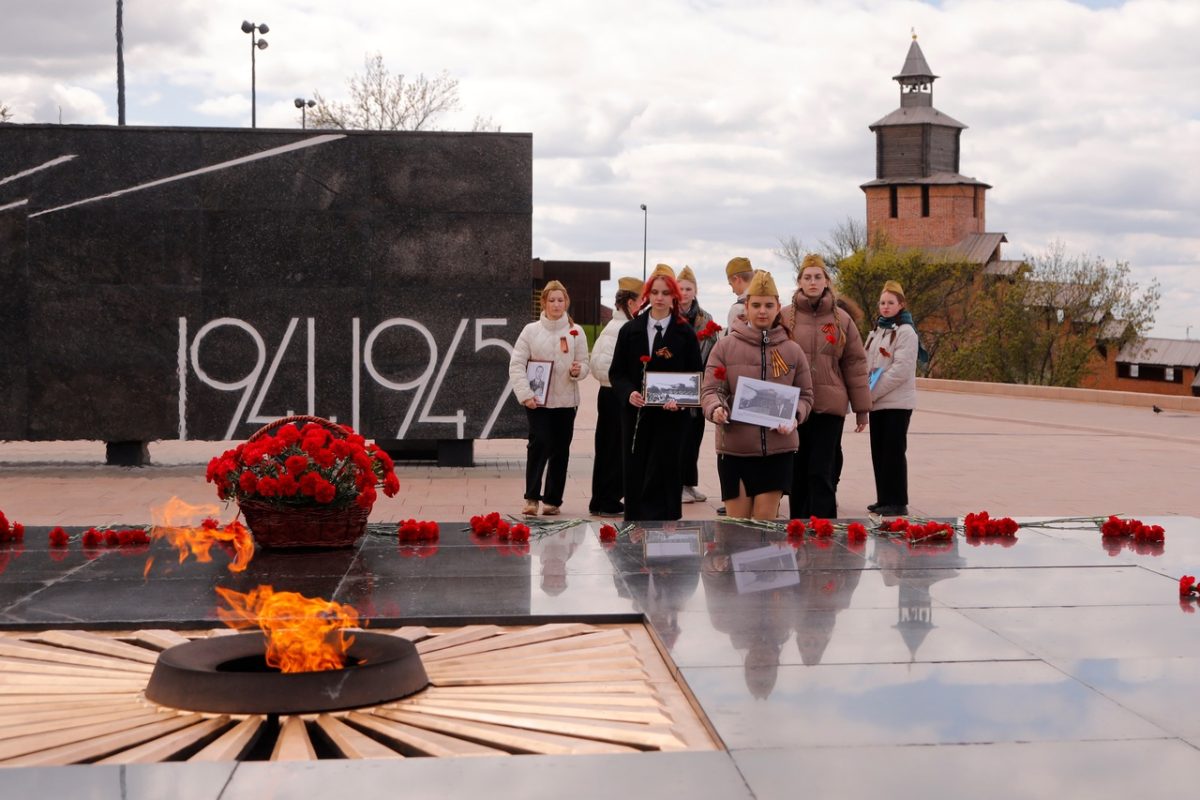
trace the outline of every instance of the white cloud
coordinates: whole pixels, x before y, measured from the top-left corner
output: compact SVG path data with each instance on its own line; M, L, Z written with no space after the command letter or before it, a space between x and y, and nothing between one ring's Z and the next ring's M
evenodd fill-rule
M249 115L251 107L251 101L249 97L240 93L217 97L209 98L196 105L196 111L201 114L212 116L229 117Z
M364 54L379 51L394 72L448 72L459 79L463 106L448 122L468 127L476 114L492 117L505 131L534 133L534 256L611 259L615 274L641 273L642 203L649 204L649 262L689 263L698 271L703 301L719 312L727 300L722 265L735 253L788 273L771 254L779 236L797 235L813 246L844 218L865 214L860 184L874 177L874 139L867 126L897 106L899 93L891 78L902 64L913 25L935 74L935 106L970 126L963 134L961 171L990 183L988 228L1008 233L1014 258L1060 238L1068 249L1131 262L1138 276L1159 277L1165 287L1159 334L1200 333L1195 301L1200 289L1200 71L1194 43L1200 36L1200 5L1191 0L1133 0L1096 9L1066 0L848 0L839 3L755 0L751 2L538 0L499 6L479 0L405 2L278 0L261 8L270 47L257 53L259 125L298 127L294 96L341 96L347 75L361 69ZM249 38L238 29L247 7L233 0L182 0L171 3L126 3L126 66L132 119L144 124L247 126L249 115ZM49 0L34 4L0 0L5 20L24 32L0 54L0 100L13 107L20 121L55 121L55 86L74 87L63 112L77 122L106 122L115 117L112 5Z

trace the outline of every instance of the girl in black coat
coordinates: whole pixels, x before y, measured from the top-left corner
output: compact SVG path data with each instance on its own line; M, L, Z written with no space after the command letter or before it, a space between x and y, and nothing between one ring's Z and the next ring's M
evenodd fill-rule
M660 407L646 405L642 394L645 371L695 373L702 370L699 345L695 332L679 312L680 292L672 274L666 269L654 273L643 288L644 310L620 329L609 374L615 393L623 404L622 433L625 497L624 519L628 521L677 520L681 518L682 477L680 459L687 418L673 399Z

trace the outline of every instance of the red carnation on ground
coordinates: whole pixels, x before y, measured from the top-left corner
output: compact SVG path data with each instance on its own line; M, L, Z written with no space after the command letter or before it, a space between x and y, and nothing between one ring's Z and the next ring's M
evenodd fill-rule
M862 542L866 540L868 535L867 530L864 525L858 522L852 522L847 527L847 537L849 542Z
M509 536L512 541L517 543L524 542L528 542L530 537L531 532L529 527L522 523L518 523L511 526L509 530Z
M804 522L798 519L792 519L787 523L786 530L787 536L795 538L804 536L806 532L806 528Z
M48 535L49 543L52 547L66 547L69 543L69 534L60 526L53 527Z
M617 531L615 527L609 524L604 524L600 526L599 534L600 542L612 542L616 540L617 536Z
M14 522L10 522L2 512L0 512L0 543L9 542L19 542L23 540L24 534L24 526L20 523Z
M1195 576L1185 575L1179 579L1179 593L1181 597L1188 597L1195 591L1196 581Z
M834 529L832 524L829 520L815 517L810 517L810 527L815 536L820 537L829 537L833 535Z

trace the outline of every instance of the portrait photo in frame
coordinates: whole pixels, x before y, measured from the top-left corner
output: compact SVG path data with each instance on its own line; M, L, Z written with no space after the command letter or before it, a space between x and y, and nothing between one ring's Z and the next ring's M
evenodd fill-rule
M544 406L548 396L551 377L554 365L552 361L532 360L527 362L526 373L528 381L538 407Z
M646 371L642 394L648 406L661 406L674 399L678 405L696 407L700 405L700 389L703 372L668 372Z

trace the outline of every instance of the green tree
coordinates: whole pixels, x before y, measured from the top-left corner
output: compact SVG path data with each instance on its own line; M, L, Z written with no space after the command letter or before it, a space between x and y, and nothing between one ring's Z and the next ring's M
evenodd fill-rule
M859 305L865 312L860 327L865 335L874 325L879 296L883 286L889 280L898 281L904 289L909 310L917 324L923 345L930 357L926 370L933 371L944 347L963 333L969 322L966 311L979 268L930 256L919 249L899 249L886 244L876 247L858 249L839 263L834 285L838 293Z
M316 91L313 95L316 105L308 114L308 125L315 128L367 130L403 130L408 131L429 130L440 116L459 107L458 81L445 72L431 77L420 74L413 78L391 73L379 53L365 57L364 72L350 76L346 84L351 99L347 102L329 100Z
M1133 280L1128 262L1107 263L1103 258L1069 255L1061 243L1054 243L1044 254L1026 260L1032 268L1010 280L992 281L973 296L969 313L972 326L954 341L939 363L939 376L953 379L1077 387L1111 346L1117 348L1143 337L1153 324L1161 295L1157 280L1142 288Z

